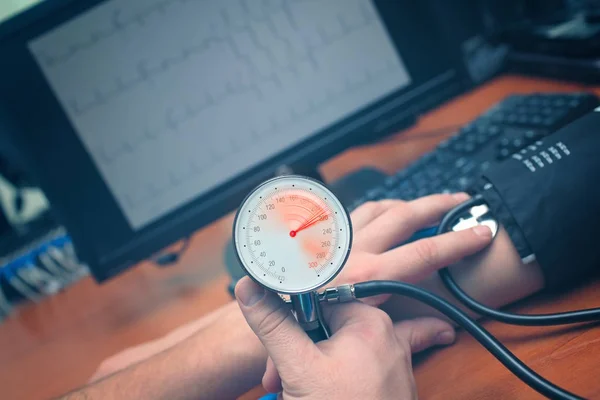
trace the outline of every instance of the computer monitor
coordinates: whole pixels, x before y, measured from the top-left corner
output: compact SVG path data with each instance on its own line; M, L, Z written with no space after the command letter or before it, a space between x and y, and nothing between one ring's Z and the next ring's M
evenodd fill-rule
M373 0L56 0L43 3L0 26L0 116L23 154L31 172L45 192L60 222L68 229L81 259L88 263L96 280L108 279L160 249L233 210L252 187L272 176L280 166L311 168L339 152L362 141L392 132L404 121L460 91L462 83L424 2Z

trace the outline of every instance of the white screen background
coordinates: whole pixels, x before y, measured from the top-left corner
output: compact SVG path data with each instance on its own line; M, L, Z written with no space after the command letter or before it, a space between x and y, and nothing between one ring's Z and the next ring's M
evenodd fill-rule
M387 94L410 83L410 78L370 0L111 0L30 42L29 48L132 228L140 228L271 156L276 154Z

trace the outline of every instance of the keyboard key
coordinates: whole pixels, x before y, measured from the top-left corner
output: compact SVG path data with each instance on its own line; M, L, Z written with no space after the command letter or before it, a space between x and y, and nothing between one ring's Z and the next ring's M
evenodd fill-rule
M517 150L522 148L525 144L523 139L519 138L517 138L513 140L511 144L513 148Z
M533 115L531 118L531 123L535 125L537 125L541 124L543 120L541 116L537 115Z
M544 135L542 131L529 130L525 132L524 137L526 144L529 144L534 142L542 138Z
M501 129L499 127L492 125L487 130L487 132L488 136L493 137L494 137L500 134L501 133Z
M464 176L458 179L458 183L460 190L464 190L463 191L467 189L474 183L474 178Z
M381 187L377 187L367 191L365 198L367 201L371 200L373 201L381 199L385 193L385 190Z
M461 142L456 142L452 145L452 149L457 152L460 153L464 152L464 144Z
M440 193L446 194L451 193L455 193L459 191L453 186L446 186L441 189Z
M480 146L488 142L489 139L488 138L486 135L479 135L477 138L477 145Z
M477 134L473 133L468 133L470 134L465 135L465 141L468 143L475 143L477 140Z
M397 177L398 181L401 181L407 178L409 174L409 172L407 168L396 173L395 176Z
M429 183L430 187L432 188L432 192L434 192L434 193L438 191L437 189L441 187L442 187L443 182L441 179L435 178L437 179L432 179Z
M437 151L435 155L435 157L434 161L436 165L441 165L445 164L454 160L456 156L450 151Z
M465 175L467 175L477 168L478 164L472 161L469 161L460 168L460 172Z
M425 178L421 178L423 179L414 180L413 183L416 190L414 191L418 192L419 189L425 187L429 184L429 179Z
M503 123L505 119L504 114L502 113L495 113L490 117L493 122L499 123Z
M465 153L469 154L475 151L477 147L476 146L474 143L468 142L470 143L466 143L464 146Z
M497 160L501 161L509 157L512 153L508 148L504 148L500 149L497 155Z
M388 177L384 180L384 184L386 188L391 188L395 187L398 183L399 179L397 175L393 175Z
M387 193L387 198L392 199L405 199L404 194L404 192L398 189L396 189Z
M498 142L498 147L501 148L506 148L510 146L511 145L511 141L509 138L505 137Z
M468 159L464 157L460 157L462 158L457 159L455 163L455 167L458 168L460 168L468 163Z
M397 189L403 192L409 192L414 191L414 187L412 182L408 180L407 180L400 182Z
M443 172L441 168L437 165L432 165L426 170L426 174L428 179L435 179L439 177Z

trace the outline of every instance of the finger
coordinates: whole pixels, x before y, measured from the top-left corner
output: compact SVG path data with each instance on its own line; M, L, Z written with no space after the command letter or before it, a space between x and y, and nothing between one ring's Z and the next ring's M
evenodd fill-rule
M431 317L424 317L411 320L404 321L394 324L394 330L399 341L403 341L409 344L412 353L416 353L437 345L448 345L454 342L456 336L454 328L448 323L439 319Z
M381 322L391 322L389 316L378 308L372 307L359 301L356 301L348 303L323 306L323 315L333 335L343 329L355 324L366 325L374 321Z
M279 392L283 390L282 385L281 379L275 365L270 357L267 360L266 369L262 379L262 384L265 390L269 393L275 393Z
M251 328L263 344L276 366L280 368L292 363L300 357L309 357L318 350L297 322L283 301L274 293L266 291L248 277L244 277L236 284L235 295L243 315Z
M355 241L361 249L374 253L380 253L410 238L417 230L434 224L441 219L451 209L468 199L468 195L464 193L455 194L440 194L428 196L409 202L401 202L388 209L355 234Z
M414 283L420 281L439 269L457 262L462 259L479 251L489 245L492 239L492 232L487 226L478 226L473 228L456 232L451 232L414 242L386 252L375 257L376 264L370 279L397 280Z
M367 224L390 208L403 202L399 200L382 200L380 201L370 201L363 204L351 213L351 219L354 230L356 232Z

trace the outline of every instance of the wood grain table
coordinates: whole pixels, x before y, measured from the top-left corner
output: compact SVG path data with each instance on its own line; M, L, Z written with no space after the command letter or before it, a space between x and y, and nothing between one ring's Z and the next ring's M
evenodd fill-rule
M23 305L13 316L0 325L0 399L44 399L59 395L85 383L102 360L124 349L158 337L230 301L226 288L228 281L223 263L223 249L231 233L232 214L195 233L188 251L177 265L162 270L146 262L100 287L88 277L65 291L38 304ZM322 165L321 172L328 182L364 166L374 166L391 174L434 147L439 141L455 132L457 127L475 118L492 105L513 93L591 90L600 95L600 87L592 88L579 85L515 76L502 76L422 116L416 125L376 144L348 150ZM515 327L487 321L484 325L525 362L545 377L578 394L590 398L600 398L600 328L596 326L547 328ZM540 397L514 377L466 333L460 332L454 346L424 354L417 359L415 370L420 397L426 399L535 399ZM510 308L524 313L560 311L600 305L600 282L596 281L559 296L538 295Z

